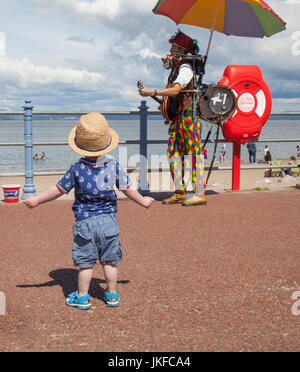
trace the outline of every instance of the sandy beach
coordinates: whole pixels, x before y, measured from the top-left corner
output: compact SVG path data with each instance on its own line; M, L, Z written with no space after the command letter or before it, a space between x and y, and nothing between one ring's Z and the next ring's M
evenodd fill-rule
M283 177L265 177L265 173L266 169L261 169L254 165L250 166L246 163L240 166L249 166L250 169L241 169L240 174L240 191L252 191L268 190L273 191L284 190L294 188L300 183L300 176L294 177L289 176ZM207 187L207 194L214 192L220 193L225 192L230 192L232 185L232 170L212 170ZM173 191L173 183L169 172L152 172L148 174L149 189L153 193L169 192ZM41 193L57 183L63 175L40 175L34 177L34 183L37 193ZM22 191L25 181L25 177L21 176L15 177L0 177L0 185L15 184L21 185L20 198L22 195ZM130 173L131 178L137 185L139 178L138 171ZM230 162L215 163L215 166L228 167L232 166ZM61 199L73 199L73 192L68 195L63 195ZM191 192L192 186L188 179L186 179L187 189ZM124 198L123 194L116 190L119 199ZM282 164L287 164L289 161L282 161ZM209 172L205 171L205 179ZM1 189L1 195L3 199L3 193Z

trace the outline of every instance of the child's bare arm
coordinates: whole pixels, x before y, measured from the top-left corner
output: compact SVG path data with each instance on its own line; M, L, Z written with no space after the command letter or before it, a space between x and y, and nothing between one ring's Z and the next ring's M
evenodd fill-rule
M148 196L143 197L132 185L129 185L127 189L121 190L125 195L126 196L133 201L141 206L146 207L144 208L148 208L156 201L151 197L146 197Z
M30 197L24 201L24 203L27 207L32 208L34 208L40 204L52 201L63 195L63 192L59 190L56 186L53 186L47 191L37 196L34 196Z

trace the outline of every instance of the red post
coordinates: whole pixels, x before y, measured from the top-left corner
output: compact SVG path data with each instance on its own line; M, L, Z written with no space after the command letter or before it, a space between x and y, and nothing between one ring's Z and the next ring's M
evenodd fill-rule
M240 162L241 146L240 142L233 142L233 150L232 169L232 191L239 191L240 189Z

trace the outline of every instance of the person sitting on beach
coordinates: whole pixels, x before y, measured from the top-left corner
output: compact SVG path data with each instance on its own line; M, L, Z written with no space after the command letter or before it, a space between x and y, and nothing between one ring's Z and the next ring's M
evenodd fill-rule
M296 151L296 157L299 158L300 158L300 146L298 145L297 144Z
M40 158L38 154L36 154L33 156L33 160L40 160Z
M271 164L271 162L272 160L270 151L267 151L265 157L265 163L267 164Z
M268 145L265 145L264 150L264 162L267 163L266 157L267 153L269 150Z
M297 172L298 174L297 169L298 164L295 156L291 156L288 162L289 165L295 165L295 168L291 169L292 168L287 169L286 173L291 176L293 175L293 169L295 170L296 168L296 174Z
M40 204L52 201L69 192L75 187L75 201L72 207L76 219L73 226L73 233L74 237L72 251L75 266L79 266L78 285L78 291L67 295L66 304L79 309L91 309L89 288L93 273L93 269L98 258L103 268L107 286L103 298L108 306L119 306L119 293L116 289L117 283L117 264L121 261L124 254L120 244L119 229L115 213L117 212L117 197L114 189L114 185L128 197L142 207L149 208L154 202L153 198L141 195L136 189L127 175L122 169L117 161L108 158L104 156L118 146L119 138L117 132L110 128L104 116L99 113L90 113L81 117L76 127L71 130L69 137L69 146L77 153L83 156L79 161L72 165L58 183L47 191L37 196L30 197L24 201L25 205L30 208L36 207Z
M296 161L296 157L295 156L291 156L288 162L289 165L295 165L293 164L297 165Z

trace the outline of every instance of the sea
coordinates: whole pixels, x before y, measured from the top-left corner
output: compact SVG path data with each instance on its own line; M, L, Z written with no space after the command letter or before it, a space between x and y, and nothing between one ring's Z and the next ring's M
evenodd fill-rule
M266 142L257 143L257 163L262 162L264 146L267 144L273 158L280 159L288 159L296 153L296 147L300 142L267 143L267 140L276 139L300 139L300 116L272 116L263 127L259 139ZM25 153L24 146L1 146L5 143L24 143L24 127L23 116L0 116L0 175L5 174L25 173ZM52 142L67 142L70 130L77 124L79 117L75 116L52 116L35 116L33 120L33 142ZM40 156L43 151L46 155L44 160L34 160L34 172L63 172L73 163L79 159L80 155L76 154L67 146L45 145L41 146L34 146L33 153ZM139 140L140 132L139 117L131 116L107 116L110 127L117 131L121 141L132 140ZM134 168L139 166L139 145L121 145L109 154L122 164ZM155 168L156 166L168 167L167 152L167 144L149 144L147 150L148 166ZM156 116L148 117L148 140L168 140L168 126L164 124L163 118ZM213 129L210 139L215 139L217 127L203 121L202 126L202 137L204 141L209 130ZM248 153L246 145L241 145L241 162L248 162ZM226 143L226 161L232 161L232 143ZM208 163L211 160L214 148L214 143L208 143L206 147L208 152ZM219 152L223 143L219 143L217 149L216 163L219 163ZM220 130L219 140L224 139Z

